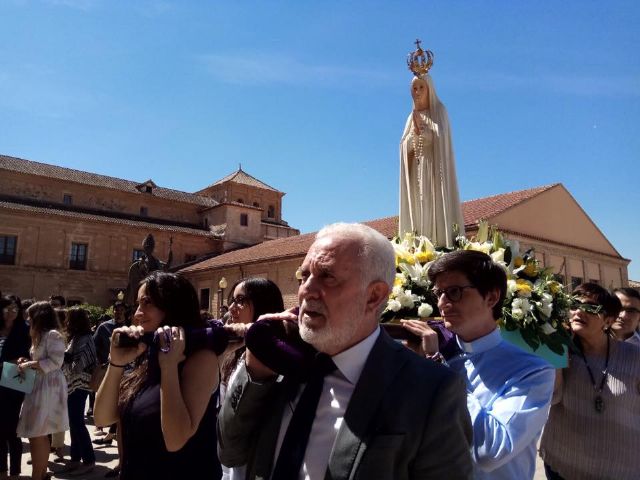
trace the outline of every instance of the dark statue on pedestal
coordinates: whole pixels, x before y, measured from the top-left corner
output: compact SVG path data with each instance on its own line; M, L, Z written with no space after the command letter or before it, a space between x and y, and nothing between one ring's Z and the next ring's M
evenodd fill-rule
M144 240L142 245L144 253L141 257L132 263L129 269L127 290L125 301L127 305L132 307L136 305L137 301L137 297L138 287L140 283L146 276L155 271L160 270L165 271L169 269L172 261L172 237L170 237L169 244L169 251L167 261L163 262L156 258L153 254L155 246L155 241L152 234L148 234Z

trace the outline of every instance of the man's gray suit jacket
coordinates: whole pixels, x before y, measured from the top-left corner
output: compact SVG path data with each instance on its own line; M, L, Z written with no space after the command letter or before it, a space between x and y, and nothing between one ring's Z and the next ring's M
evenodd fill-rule
M347 408L329 459L325 480L420 479L469 479L473 473L470 449L472 433L467 407L464 379L445 367L416 355L381 331L371 351ZM251 381L244 364L227 394L218 417L219 459L228 467L247 465L247 478L269 480L283 412L292 388L286 381L259 383Z

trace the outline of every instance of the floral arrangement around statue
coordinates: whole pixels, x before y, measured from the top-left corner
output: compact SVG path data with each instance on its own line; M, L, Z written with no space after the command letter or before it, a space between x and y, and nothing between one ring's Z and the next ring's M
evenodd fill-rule
M504 238L503 234L494 228L490 228L486 222L480 222L477 236L469 240L463 236L457 236L454 248L435 247L428 238L407 233L403 238L394 238L392 242L396 255L397 271L393 290L381 318L381 322L390 322L395 319L438 316L437 300L427 275L428 268L435 259L453 250L477 250L487 254L507 271L507 293L503 308L503 316L498 322L503 331L519 331L526 344L534 351L545 344L554 354L562 355L571 344L571 335L566 323L571 297L549 269L542 267L531 249L520 254L518 242Z

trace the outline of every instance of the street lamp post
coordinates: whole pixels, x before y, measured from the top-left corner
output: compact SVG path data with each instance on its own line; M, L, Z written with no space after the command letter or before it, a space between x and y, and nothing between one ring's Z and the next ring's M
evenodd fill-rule
M219 287L218 292L218 318L222 318L223 314L222 313L222 308L224 304L224 291L227 287L227 281L225 277L223 277L219 280L218 285Z

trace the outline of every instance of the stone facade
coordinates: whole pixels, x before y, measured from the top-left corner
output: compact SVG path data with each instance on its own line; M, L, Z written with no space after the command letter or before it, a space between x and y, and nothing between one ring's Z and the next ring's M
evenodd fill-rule
M154 255L163 261L167 260L170 239L172 239L173 266L187 265L199 259L215 256L229 250L245 247L276 238L298 235L299 231L290 227L280 218L282 194L240 170L200 192L188 193L159 187L151 180L140 183L0 155L0 290L4 293L14 293L23 298L43 299L52 294L61 294L73 302L85 302L106 306L113 301L118 291L126 288L129 266L142 249L142 241L149 232L154 235L156 243ZM240 191L251 204L238 203ZM276 215L270 218L267 210L271 204Z

